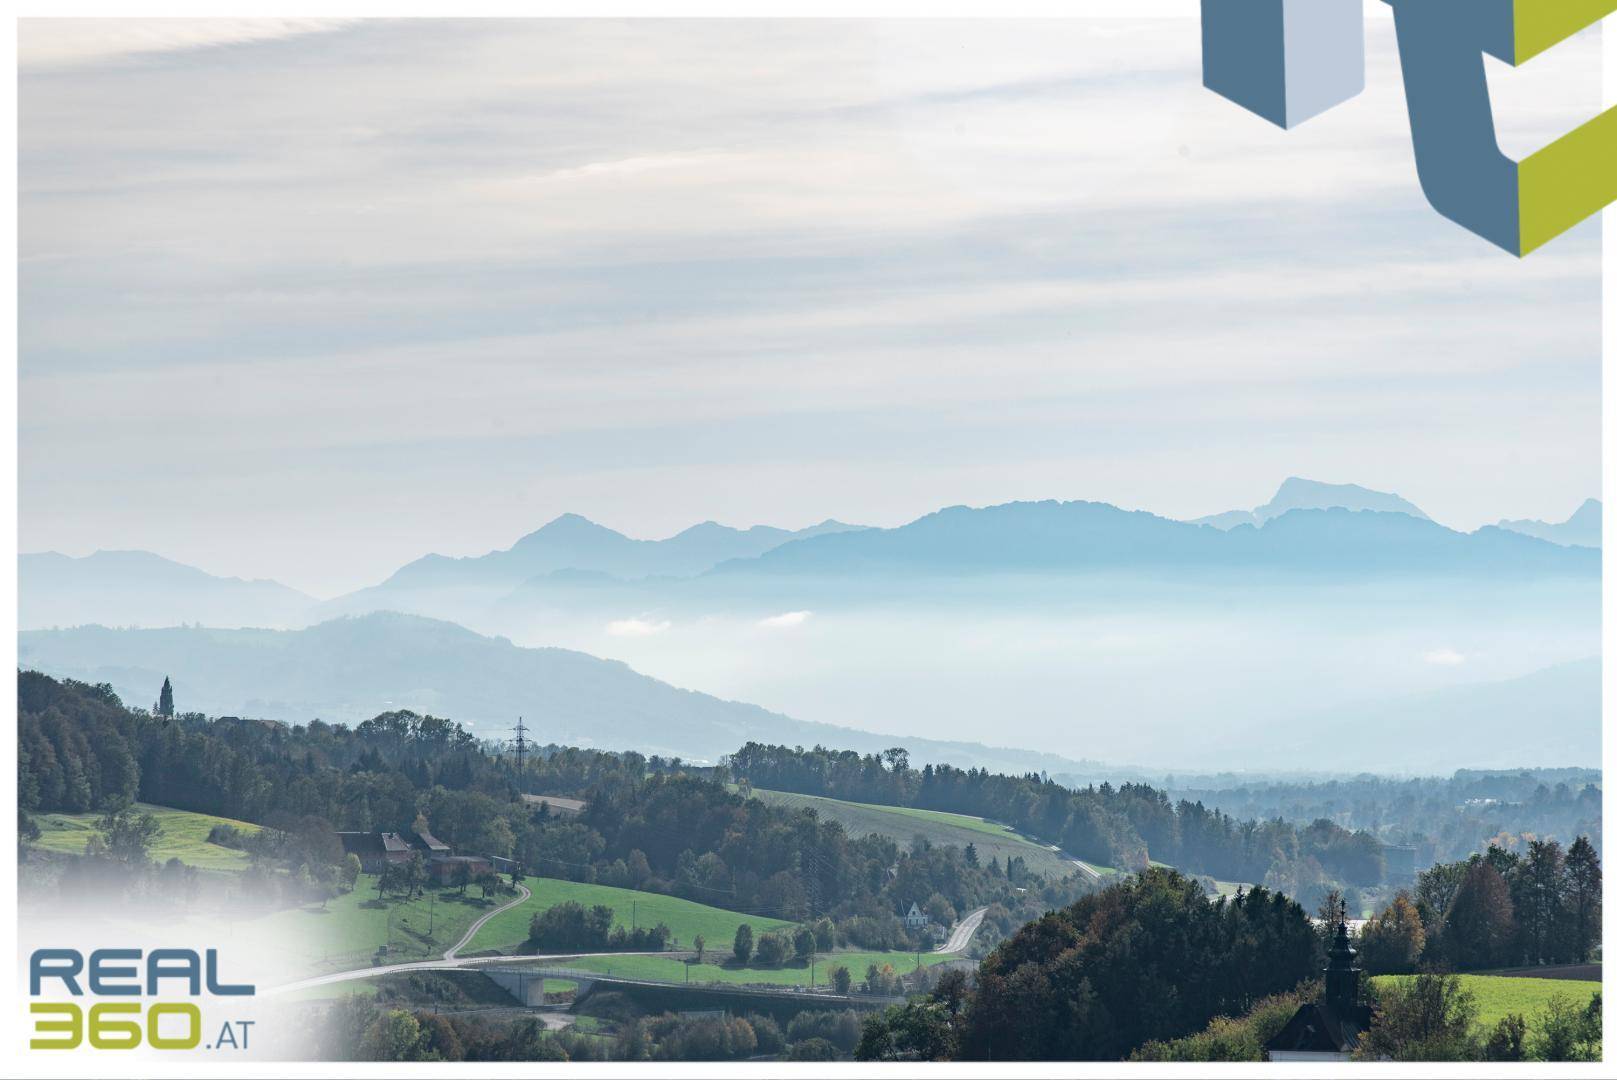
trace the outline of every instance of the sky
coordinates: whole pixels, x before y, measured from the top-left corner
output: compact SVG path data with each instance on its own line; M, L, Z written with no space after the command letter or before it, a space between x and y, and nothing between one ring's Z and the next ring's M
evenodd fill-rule
M1599 489L1599 241L1591 222L1518 261L1434 214L1418 190L1391 27L1371 23L1365 94L1286 133L1201 89L1195 20L1133 22L24 20L20 28L20 542L22 551L144 548L220 574L275 578L323 597L375 582L422 553L481 554L572 511L636 536L662 537L701 520L799 527L826 518L893 526L944 505L1083 497L1185 518L1263 503L1290 474L1399 492L1443 523L1468 530L1504 517L1563 519ZM1506 150L1537 147L1599 109L1598 41L1586 33L1517 71L1490 62Z

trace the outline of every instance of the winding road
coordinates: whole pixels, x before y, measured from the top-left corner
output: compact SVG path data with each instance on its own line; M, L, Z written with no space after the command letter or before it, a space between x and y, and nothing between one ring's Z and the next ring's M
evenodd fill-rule
M955 954L964 952L980 925L988 908L982 907L970 913L956 923L948 940L933 951L942 954Z
M461 939L443 953L443 960L452 961L456 959L460 950L470 943L479 930L491 919L505 911L522 903L531 897L531 891L523 884L517 882L516 887L520 895L507 903L484 914L471 925Z
M576 952L542 955L501 955L461 958L458 954L473 938L481 927L495 916L527 900L532 894L525 886L518 884L520 896L482 915L440 959L371 966L317 976L265 989L261 992L267 995L287 994L317 987L411 971L475 968L484 965L508 965L552 961L591 955L625 956L630 955L666 955L666 953L580 953ZM980 926L987 909L983 907L970 913L956 923L948 940L933 951L938 954L956 954L964 952Z

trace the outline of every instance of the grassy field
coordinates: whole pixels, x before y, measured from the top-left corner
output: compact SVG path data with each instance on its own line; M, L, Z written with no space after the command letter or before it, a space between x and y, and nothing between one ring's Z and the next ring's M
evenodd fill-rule
M1003 866L1013 855L1023 858L1029 870L1058 878L1074 873L1077 869L1056 853L1007 828L978 817L927 810L861 803L753 788L752 796L770 804L814 808L822 819L841 822L850 836L883 835L906 847L915 835L922 835L935 846L959 846L973 843L983 864L996 857ZM1096 866L1104 874L1112 868Z
M1601 987L1601 982L1558 979L1461 974L1460 978L1465 988L1475 996L1478 1009L1477 1025L1488 1032L1509 1012L1523 1015L1532 1031L1535 1014L1541 1012L1551 997L1559 994L1571 1000L1581 1009ZM1372 982L1381 984L1409 978L1413 976L1374 976Z
M285 943L288 970L305 975L364 967L380 945L388 945L388 962L401 962L439 957L463 935L473 921L489 909L511 898L508 894L484 901L474 887L462 898L455 889L430 889L414 900L405 901L390 896L384 906L376 901L376 876L362 874L354 891L330 899L324 906L314 903L268 913L255 921L254 931Z
M727 951L740 924L750 923L756 934L793 924L783 920L744 914L660 894L546 878L528 878L525 883L534 894L528 901L496 916L483 926L462 954L469 955L482 951L516 952L524 948L532 916L559 903L573 900L588 907L603 904L613 908L615 915L614 925L649 927L662 923L670 929L674 944L689 948L697 934L703 935L709 948Z
M247 867L248 858L245 852L208 843L207 836L214 825L231 825L246 833L258 833L260 826L235 820L141 803L136 803L135 808L157 818L162 831L151 850L151 857L160 863L174 857L201 870L238 871ZM36 846L45 850L75 855L83 853L86 841L96 832L95 824L101 815L94 813L68 814L52 813L35 817L42 834Z
M658 981L683 982L686 978L686 963L673 955L626 955L580 957L557 961L558 966L607 973L625 977ZM776 968L747 967L743 968L723 967L709 963L689 966L690 983L764 984L809 986L810 966L799 962ZM813 970L815 985L826 985L831 968L839 964L847 966L856 984L862 980L870 964L891 964L898 975L908 974L916 969L916 953L840 951L818 956ZM927 966L955 958L934 953L922 953L921 964Z

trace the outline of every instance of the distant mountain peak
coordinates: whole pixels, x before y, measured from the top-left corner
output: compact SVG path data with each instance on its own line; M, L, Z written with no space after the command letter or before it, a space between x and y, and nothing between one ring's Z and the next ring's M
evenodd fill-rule
M1603 507L1599 499L1588 498L1563 522L1550 522L1534 519L1500 520L1498 528L1531 536L1561 545L1599 548L1601 544Z
M1270 502L1258 510L1269 510L1266 516L1272 517L1291 509L1324 509L1373 510L1406 514L1412 517L1429 520L1428 516L1415 505L1395 493L1382 492L1351 483L1330 483L1293 476L1285 479Z
M1269 502L1250 510L1234 510L1191 520L1191 524L1210 525L1225 530L1245 524L1258 525L1293 510L1319 510L1342 509L1354 511L1363 510L1404 514L1420 520L1430 520L1426 514L1411 502L1394 493L1377 491L1357 484L1324 482L1291 475L1283 481Z
M567 512L558 516L528 535L524 539L542 534L549 534L579 532L587 533L602 532L616 532L577 513Z
M568 580L600 579L602 575L626 581L695 576L729 559L755 557L789 542L831 532L852 531L860 527L830 522L795 532L761 524L740 530L708 519L659 541L632 538L571 511L558 516L506 548L463 559L429 554L406 564L380 584L332 601L321 612L325 615L357 613L396 605L414 610L423 603L430 612L462 619L527 583L566 570ZM450 592L465 590L466 605L457 607ZM424 590L434 594L426 599L405 594Z

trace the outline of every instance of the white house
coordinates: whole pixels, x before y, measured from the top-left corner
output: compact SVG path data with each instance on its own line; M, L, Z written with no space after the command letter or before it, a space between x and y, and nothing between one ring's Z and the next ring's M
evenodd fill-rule
M926 929L929 925L930 921L927 915L920 910L917 903L912 902L909 912L904 918L904 923L907 929Z

